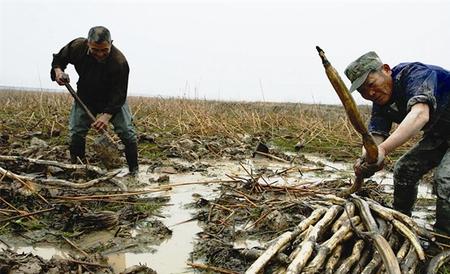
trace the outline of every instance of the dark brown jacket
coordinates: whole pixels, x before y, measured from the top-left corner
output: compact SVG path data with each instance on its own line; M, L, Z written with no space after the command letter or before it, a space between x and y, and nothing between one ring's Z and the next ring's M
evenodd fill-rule
M77 38L66 45L58 53L53 55L51 74L51 80L55 80L54 68L58 67L64 70L69 63L73 64L79 76L77 84L77 93L81 99L89 108L93 113L107 113L114 114L119 111L122 106L126 101L129 72L129 67L126 58L113 44L109 55L104 61L100 62L88 54L87 38Z

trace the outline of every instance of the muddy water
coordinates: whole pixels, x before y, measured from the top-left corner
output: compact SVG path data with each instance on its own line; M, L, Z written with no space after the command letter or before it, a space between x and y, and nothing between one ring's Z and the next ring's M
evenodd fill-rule
M158 195L170 196L169 206L163 208L161 221L172 230L172 237L157 246L153 246L155 252L136 253L124 252L106 255L116 272L120 272L127 267L140 264L145 264L160 273L193 273L191 269L187 268L186 262L190 261L189 255L193 248L193 243L197 233L201 231L196 221L186 221L192 218L193 210L184 206L194 201L193 194L198 194L207 199L212 199L216 195L217 183L209 184L196 184L176 186L166 193L159 193ZM281 184L298 185L340 178L352 178L351 164L330 162L320 157L308 155L308 159L315 162L310 167L322 166L324 170L305 172L293 172L288 175L271 177L268 182L272 184ZM238 162L224 161L209 162L210 166L206 172L196 172L180 174L170 174L170 184L192 183L199 182L209 182L229 179L226 175L246 176L246 172ZM256 170L263 167L275 171L279 171L289 168L289 164L268 160L264 158L246 160L243 164L247 170ZM19 252L30 252L49 260L54 254L67 258L66 251L47 246L35 247L24 247L16 246L15 250ZM433 220L434 210L432 201L430 206L416 208L413 217L420 223L428 226ZM385 186L386 193L392 192L392 174L382 171L372 179ZM146 167L142 165L139 180L146 183L151 178L158 178L161 174L146 174ZM420 184L419 197L427 199L433 199L430 188ZM97 241L105 241L114 236L109 232L99 232L91 237ZM235 242L235 247L253 247L261 244L255 241Z
M192 269L188 268L186 264L189 260L189 255L193 248L193 242L197 233L201 230L196 221L189 221L193 216L194 210L186 207L185 205L195 201L193 194L197 194L208 199L213 199L215 194L214 190L218 187L218 183L204 184L197 184L197 182L209 182L223 180L230 180L225 175L242 175L244 171L237 162L220 162L208 163L215 165L208 168L206 172L196 172L180 174L169 174L170 184L194 183L196 184L177 186L166 192L159 192L158 195L165 196L170 196L169 206L164 207L161 213L164 217L160 220L172 231L172 236L167 240L158 246L154 246L154 251L150 252L138 253L123 252L106 255L115 272L118 273L131 266L141 264L145 264L159 273L193 273ZM7 243L11 245L13 250L17 252L30 252L43 258L49 260L53 255L57 255L63 258L70 258L68 255L70 251L47 246L32 247L28 246L19 246L21 244ZM112 238L114 232L106 231L102 231L97 233L91 233L91 235L78 244L80 247L92 245L93 242L100 241L106 242ZM142 182L148 182L150 178L157 178L162 175L168 175L158 173L146 174L147 166L141 166L141 171L138 178ZM148 188L154 188L156 184L151 184ZM5 248L7 247L0 243L0 248Z
M171 195L170 206L164 208L162 214L166 217L162 220L164 224L172 230L172 237L164 242L159 246L155 247L156 251L153 253L125 253L109 255L109 261L117 272L125 267L141 264L145 264L159 273L187 273L191 272L186 268L186 263L189 259L189 254L193 248L193 241L196 234L201 231L196 221L186 221L191 219L193 211L185 207L186 204L193 202L193 194L196 193L208 198L214 196L214 186L198 184L193 185L177 186L167 193L160 193L164 195ZM217 176L208 177L198 173L192 173L190 174L185 174L169 175L171 184L197 182L216 179ZM159 174L141 174L140 179L147 180L151 177L161 175Z

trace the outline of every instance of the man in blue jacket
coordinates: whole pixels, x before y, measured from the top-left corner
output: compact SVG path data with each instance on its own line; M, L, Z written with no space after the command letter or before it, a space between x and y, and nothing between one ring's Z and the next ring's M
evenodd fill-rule
M352 83L350 91L358 90L362 97L373 102L369 130L374 137L378 145L379 154L378 163L369 166L364 160L358 160L355 164L355 173L370 176L375 172L382 169L385 156L415 136L419 131L423 131L423 138L397 161L394 168L394 208L410 216L418 194L418 182L425 173L436 167L434 174L434 184L437 196L436 207L436 222L434 226L436 231L450 235L450 86L450 72L438 66L428 65L417 62L409 63L402 63L392 68L382 62L376 53L372 51L363 55L346 67L345 74ZM396 130L390 133L393 122L398 124Z
M71 162L77 162L77 158L84 159L85 155L85 141L87 133L90 127L100 130L105 129L110 121L113 125L115 131L125 146L125 154L130 173L135 176L138 171L138 162L137 139L136 131L132 121L132 116L126 100L128 84L129 68L126 58L112 43L110 32L107 28L100 26L89 29L88 38L78 38L70 42L57 53L53 55L51 74L51 79L61 85L69 82L69 77L64 71L69 63L73 64L79 76L77 84L77 93L80 98L97 119L93 123L84 109L75 102L72 107L69 120L70 148Z

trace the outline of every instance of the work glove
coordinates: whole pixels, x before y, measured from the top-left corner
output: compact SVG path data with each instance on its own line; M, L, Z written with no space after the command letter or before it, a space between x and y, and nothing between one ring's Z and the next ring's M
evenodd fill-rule
M356 176L364 178L368 178L372 176L378 171L382 170L384 166L385 154L385 153L384 149L382 149L378 148L378 159L376 163L369 164L367 161L365 151L363 154L360 158L356 160L354 166L353 165L354 171Z
M111 119L112 115L108 113L102 113L97 119L91 126L97 130L98 131L100 131L106 129L110 119Z
M55 69L55 81L60 85L64 85L70 82L70 80L69 75L60 69Z

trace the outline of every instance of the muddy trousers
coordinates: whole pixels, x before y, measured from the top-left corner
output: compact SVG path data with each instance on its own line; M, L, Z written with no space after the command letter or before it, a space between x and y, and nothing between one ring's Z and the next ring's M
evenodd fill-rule
M433 138L427 137L423 139L397 161L394 168L394 201L393 205L395 209L404 213L410 216L417 198L418 190L418 183L422 176L435 167L433 182L437 197L436 206L436 218L435 229L446 234L450 235L450 150L446 139L440 141Z
M122 106L120 111L113 115L110 121L113 126L115 132L119 137L125 146L125 155L130 172L137 171L138 167L137 136L130 110L127 103ZM76 163L78 158L83 160L85 157L85 150L86 136L91 126L92 122L88 115L81 106L76 103L73 103L69 119L69 131L70 143L69 147L71 160L72 163ZM98 113L92 112L95 117Z

